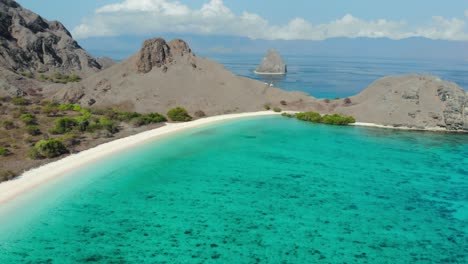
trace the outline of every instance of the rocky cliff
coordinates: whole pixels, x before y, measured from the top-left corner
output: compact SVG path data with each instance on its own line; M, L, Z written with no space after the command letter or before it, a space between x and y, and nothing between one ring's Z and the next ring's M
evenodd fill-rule
M36 14L22 7L14 1L10 0L0 0L0 65L15 72L30 73L55 72L56 71L67 74L74 73L81 75L86 75L100 70L101 66L92 56L79 46L68 31L60 22L54 21L48 21Z
M258 67L256 68L255 73L260 74L286 74L287 72L287 67L284 61L280 55L276 50L272 49L270 49L267 53Z

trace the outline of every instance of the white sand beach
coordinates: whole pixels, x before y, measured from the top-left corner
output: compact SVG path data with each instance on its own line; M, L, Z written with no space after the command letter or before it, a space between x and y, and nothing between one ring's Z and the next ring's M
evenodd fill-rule
M209 117L185 123L167 123L166 126L127 137L103 144L93 148L71 155L59 160L28 171L24 173L14 180L0 183L0 204L5 203L19 195L37 186L45 183L50 180L64 175L68 172L112 154L126 149L150 140L169 135L185 130L219 122L235 119L262 116L277 115L281 114L271 111L263 111L259 112L255 112L236 114L231 114Z

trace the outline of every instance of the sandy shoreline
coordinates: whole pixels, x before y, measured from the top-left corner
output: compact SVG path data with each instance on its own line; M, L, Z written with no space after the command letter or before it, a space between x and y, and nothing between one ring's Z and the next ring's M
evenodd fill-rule
M47 182L48 181L61 176L68 172L92 162L128 148L135 146L149 140L153 140L163 136L168 136L175 133L189 129L198 127L210 124L229 120L252 117L277 115L281 114L271 111L263 111L261 112L256 112L236 114L231 114L209 117L185 123L169 123L165 126L113 141L71 155L57 161L49 163L37 168L27 171L17 178L13 180L0 183L0 205L5 203L30 189Z

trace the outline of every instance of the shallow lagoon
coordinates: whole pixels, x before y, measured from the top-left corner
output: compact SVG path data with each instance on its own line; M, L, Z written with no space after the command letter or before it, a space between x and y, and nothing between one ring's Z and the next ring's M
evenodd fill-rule
M351 127L337 127L311 124L279 117L263 117L228 122L188 131L143 145L94 164L40 187L6 206L0 207L0 263L211 263L452 263L466 263L468 256L468 135L438 134Z

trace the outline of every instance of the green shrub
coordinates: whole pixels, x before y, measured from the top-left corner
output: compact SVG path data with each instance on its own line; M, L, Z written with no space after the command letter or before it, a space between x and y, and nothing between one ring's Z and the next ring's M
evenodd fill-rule
M270 110L271 108L272 107L268 104L265 104L264 107L265 110Z
M29 100L25 99L27 98L20 97L16 97L12 99L12 103L15 105L20 105L24 106L29 104Z
M13 121L10 120L6 120L1 123L4 129L10 130L16 128L16 127Z
M4 147L0 147L0 156L6 156L10 154L9 150L8 149Z
M136 126L140 126L158 123L165 122L167 121L166 117L158 113L149 113L151 114L142 115L134 119L133 124Z
M292 118L296 116L294 115L289 113L283 112L282 115L283 117Z
M297 113L296 116L297 119L310 122L327 124L328 125L347 125L351 123L355 123L357 121L352 117L348 116L344 116L336 114L330 115L326 115L322 117L319 113L313 112L305 112L301 113Z
M273 110L275 112L282 112L282 109L278 107L274 107Z
M29 113L25 113L20 116L20 120L24 122L27 125L31 125L36 124L36 117L33 115Z
M81 81L81 77L79 77L79 76L75 74L70 74L72 75L67 76L66 81L69 82L77 82Z
M9 170L0 170L0 182L5 181L11 180L15 178L17 175L13 171Z
M176 121L185 122L192 120L192 117L188 114L187 110L181 107L177 107L168 111L167 115L172 121Z
M348 116L344 116L336 114L332 114L334 115L326 115L322 118L322 122L323 124L336 125L347 125L351 123L355 123L357 121L352 117Z
M29 156L34 159L47 158L54 158L70 152L68 150L62 141L57 139L50 139L48 140L42 140L36 143L29 153Z
M296 118L300 120L305 121L317 123L320 123L322 118L320 114L315 112L302 112L296 114Z
M45 101L45 104L41 111L45 114L49 116L55 116L60 111L59 106L60 106L58 103L54 102L49 102Z
M76 104L63 104L58 106L58 109L62 111L76 111L78 112L82 110L82 107L80 105Z
M38 126L34 125L28 125L26 128L27 133L32 136L36 136L41 134L41 132Z
M71 131L80 124L79 123L75 118L65 117L63 117L56 120L55 121L55 127L54 127L49 131L53 134L64 134Z
M118 124L117 122L104 117L99 119L99 123L102 128L107 130L109 133L114 134L120 131L119 130Z
M119 120L120 121L128 122L136 118L138 118L142 116L142 114L135 112L117 112L115 119Z
M63 74L59 72L56 72L50 77L43 75L39 76L39 80L44 81L51 81L57 83L64 83L75 82L79 82L81 79L78 75L74 74L69 75Z

